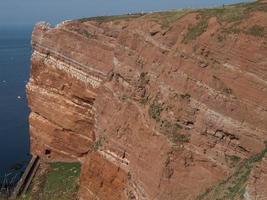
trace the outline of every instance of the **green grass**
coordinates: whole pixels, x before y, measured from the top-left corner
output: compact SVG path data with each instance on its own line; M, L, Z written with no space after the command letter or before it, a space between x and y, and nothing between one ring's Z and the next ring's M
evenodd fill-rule
M38 191L29 191L25 196L20 198L22 200L34 200L38 199L45 200L71 200L76 199L77 194L78 190L78 182L80 174L80 163L64 163L58 162L49 164L49 168L47 172L41 176L36 178L39 184ZM33 186L30 187L33 188Z
M182 126L177 123L175 123L165 120L164 119L161 123L161 132L169 138L172 142L176 144L179 143L186 143L190 141L190 139L188 135L181 134L180 131L182 128Z
M171 25L171 24L175 22L184 16L191 11L188 9L184 9L182 10L173 11L161 12L157 12L147 16L152 19L154 21L158 23L162 26L163 29L169 28Z
M80 31L78 32L86 37L86 38L91 39L93 36L91 33L85 30L84 31Z
M161 117L161 115L160 117L162 110L163 112L162 104L161 104L155 100L150 106L148 112L150 117L157 121L158 122L160 121Z
M51 169L47 176L46 184L44 188L44 192L46 199L58 199L65 200L69 199L73 199L77 192L78 188L78 178L80 174L80 164L78 163L52 163L51 165Z
M188 43L188 42L196 39L206 31L208 26L208 22L211 17L216 17L219 23L223 24L224 22L231 23L230 27L224 28L222 33L235 34L242 32L254 35L254 36L263 37L264 35L264 28L256 25L252 27L247 31L241 30L238 26L239 23L247 18L251 12L257 11L261 11L266 12L267 10L267 4L263 4L259 2L253 2L251 3L243 3L213 8L203 9L192 11L193 12L199 13L199 18L198 22L194 25L189 26L187 33L183 40L184 43ZM221 34L217 41L222 42L226 37Z
M208 26L208 22L211 17L215 17L217 18L219 22L234 22L242 20L246 12L247 6L249 4L236 4L236 5L220 7L217 8L201 9L197 11L199 14L199 18L198 22L194 25L189 26L187 33L183 40L184 43L188 43L190 41L194 40L204 33L207 30ZM218 39L221 41L225 38L222 37ZM233 29L230 30L228 30L228 32L233 31L237 31Z
M204 16L209 17L207 18L214 17L218 17L216 18L220 21L218 22L224 22L224 21L228 22L232 22L237 21L242 19L245 13L246 7L247 4L237 4L239 5L235 5L222 7L208 9L204 9L200 10L200 13Z
M237 34L242 33L252 35L256 37L264 37L265 35L265 27L259 25L255 25L251 27L246 30L243 30L238 27L238 24L234 24L229 27L223 29L222 33L231 34Z
M261 11L266 12L267 10L267 4L263 4L257 1L249 3L241 3L223 6L214 8L202 9L200 11L201 14L208 17L212 17L216 16L220 23L221 22L235 22L240 21L244 19L249 16L250 13L256 11Z
M183 43L188 43L189 41L194 40L206 31L208 26L208 18L204 17L200 17L202 18L194 25L189 26L187 33L183 40Z
M228 155L226 156L227 158L228 159L232 162L236 163L240 161L241 158L235 155Z
M242 31L239 27L238 29L238 25L236 23L235 25L225 28L224 28L222 32L228 34L238 34L242 32Z
M256 11L260 11L267 12L267 4L263 4L257 1L250 3L241 3L232 5L228 5L221 7L194 10L190 9L186 9L174 11L158 12L153 13L146 16L161 24L163 28L171 27L170 25L188 13L193 12L200 12L204 16L210 17L215 15L221 22L224 21L231 22L235 21L240 20L246 15L251 12ZM145 13L137 13L133 14L128 14L108 16L103 16L84 18L77 20L83 22L89 21L106 22L117 20L126 20L141 17L147 14Z
M85 29L73 28L71 30L81 35L82 35L88 39L94 38L96 36L94 35Z
M86 18L79 19L78 21L82 22L91 21L96 21L101 23L104 22L108 22L118 20L124 20L136 18L143 16L144 14L137 13L135 14L128 14L120 15L106 16L102 16Z
M252 170L256 163L262 160L263 158L267 153L267 145L265 142L265 148L259 153L247 159L240 163L240 164L236 169L234 173L226 179L222 181L218 184L210 188L205 192L197 197L197 200L208 200L212 199L217 200L233 200L241 198L245 192L246 185ZM232 156L232 160L236 162L240 160L240 158L238 157Z
M176 145L176 144L187 143L190 141L190 135L186 135L180 132L183 128L178 122L178 120L174 122L167 119L161 116L161 114L164 109L164 103L159 103L156 97L153 102L150 106L148 110L149 116L157 122L157 126L159 127L160 133L161 133L167 137L169 141L170 141ZM181 95L181 98L190 99L191 96L190 95L186 93L187 94Z
M251 27L247 30L247 34L248 34L258 37L264 37L265 33L265 28L263 26L257 25L255 25Z

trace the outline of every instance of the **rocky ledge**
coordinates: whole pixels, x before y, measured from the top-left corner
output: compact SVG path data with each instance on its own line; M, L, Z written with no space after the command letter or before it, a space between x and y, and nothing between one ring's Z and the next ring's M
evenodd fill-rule
M267 195L266 186L267 178L266 163L267 115L267 5L263 0L253 3L228 6L220 8L196 10L184 10L156 13L91 18L64 22L54 27L46 23L38 23L33 31L32 40L33 51L32 58L31 75L27 88L28 99L31 110L30 121L31 148L33 153L46 160L55 161L80 161L82 165L79 198L84 200L95 199L102 200L135 199L142 200L217 199L264 199Z

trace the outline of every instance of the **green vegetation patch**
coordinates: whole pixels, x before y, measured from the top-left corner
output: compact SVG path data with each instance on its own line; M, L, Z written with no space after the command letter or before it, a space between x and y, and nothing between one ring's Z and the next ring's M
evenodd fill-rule
M158 122L160 121L161 117L161 115L160 117L161 113L163 110L162 104L155 100L150 106L148 112L150 117L157 121Z
M93 34L86 30L77 30L78 33L84 36L89 39L93 38Z
M176 144L177 143L186 143L190 141L190 139L189 135L185 135L180 133L180 131L182 128L182 126L177 123L173 123L169 121L165 120L163 120L161 124L161 132L169 138L170 138L171 141Z
M241 158L235 155L225 155L226 161L228 163L229 167L234 168L232 167L236 167L239 162L240 160L241 162Z
M240 161L241 158L235 155L228 155L227 157L231 162L235 162L235 163Z
M44 190L44 194L47 200L48 199L63 199L74 199L77 193L78 189L78 181L80 174L80 164L78 163L53 163L50 165L51 169L47 175L46 186L45 184Z
M139 13L135 13L137 14L128 14L120 15L106 16L102 16L86 18L79 19L78 21L83 22L92 21L96 21L101 23L104 22L108 22L118 20L126 20L136 18L138 18L144 15L145 14Z
M100 149L103 145L106 140L105 137L102 136L98 138L91 146L92 151L96 151Z
M51 163L49 164L47 172L38 177L34 180L33 184L38 183L38 190L34 192L32 188L36 185L31 185L29 193L20 199L27 200L33 200L37 199L48 200L71 200L76 199L78 190L78 184L80 173L80 167L81 169L80 163L67 163L57 162L55 163Z
M253 25L255 26L250 27L247 31L246 33L257 37L264 37L265 33L265 28L263 26L257 25Z
M182 9L184 10L179 10L163 12L157 12L147 16L152 19L154 21L158 23L162 26L163 29L169 28L171 25L172 24L184 16L192 10L186 9Z
M200 19L195 25L189 26L188 31L183 41L185 43L195 39L205 32L208 26L208 22L211 17L216 17L219 23L223 24L223 22L232 23L229 27L224 28L222 33L235 34L242 32L256 36L263 37L265 32L264 27L257 25L253 26L247 31L242 30L237 26L240 22L248 17L250 13L257 11L261 11L266 12L267 10L267 4L262 3L258 2L236 4L232 5L228 5L220 7L204 9L194 11L199 13ZM225 38L224 34L219 36L218 40L219 42L223 41Z
M199 196L198 195L197 200L208 200L212 199L217 200L225 200L223 199L232 200L239 199L243 197L245 191L246 185L253 167L254 167L257 162L260 162L267 153L267 144L265 141L265 148L259 153L247 159L246 159L242 162L240 164L236 169L234 173L226 179L222 181L218 184L210 188L205 192ZM237 157L230 158L234 161L238 161L241 160Z
M187 33L183 40L184 43L188 43L189 41L194 40L206 31L208 27L208 18L201 16L201 19L194 25L189 26Z
M199 16L200 18L198 22L194 25L189 26L187 33L183 41L185 43L190 42L188 41L194 40L206 31L208 27L208 22L211 17L215 17L217 18L219 22L234 22L242 20L247 12L246 12L249 4L237 4L235 5L219 7L215 8L203 9L198 10ZM237 31L239 30L233 28L233 29L226 31ZM219 38L220 42L224 38Z
M175 144L188 143L190 140L190 135L186 135L181 133L181 130L184 128L177 122L173 122L163 118L161 115L162 111L164 110L163 105L163 103L159 103L157 99L157 97L150 106L148 112L150 117L155 120L158 124L159 126L160 132L168 138L171 142ZM183 96L185 97L183 98L189 98L191 97L187 94Z
M73 31L87 38L88 39L90 39L95 38L95 35L94 35L90 32L84 29L74 28L75 29L70 29Z
M240 20L244 17L245 12L247 4L238 4L236 5L227 6L221 7L208 9L204 9L200 10L201 14L209 18L212 17L217 17L217 19L221 22L225 21L228 22L232 22Z
M242 33L252 35L256 37L264 37L265 35L265 27L264 27L260 25L255 25L251 27L246 30L242 30L242 29L238 27L238 24L234 24L230 26L223 29L222 33L231 34L237 34Z
M257 2L246 3L242 3L230 5L227 5L220 7L205 9L201 9L200 12L203 15L208 17L212 17L216 16L220 23L221 22L235 22L243 20L246 17L252 12L257 11L267 11L267 4L265 3L261 3L257 1Z

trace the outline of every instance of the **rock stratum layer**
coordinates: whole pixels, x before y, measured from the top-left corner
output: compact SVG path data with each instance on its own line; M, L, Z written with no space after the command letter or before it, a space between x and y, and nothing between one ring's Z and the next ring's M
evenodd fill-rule
M266 199L267 167L266 157L267 123L267 6L265 1L241 4L220 8L197 10L186 10L157 13L91 18L64 22L53 28L49 24L41 23L36 25L32 38L33 48L31 76L27 88L30 110L30 131L32 152L48 160L80 161L82 165L79 198L85 200L114 200L125 199L136 200L247 199Z

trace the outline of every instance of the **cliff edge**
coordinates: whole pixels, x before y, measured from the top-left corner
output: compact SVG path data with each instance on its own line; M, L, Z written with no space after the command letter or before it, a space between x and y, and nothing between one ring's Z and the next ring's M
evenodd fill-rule
M46 160L55 161L78 161L82 163L79 198L85 200L93 199L104 200L134 199L138 200L245 199L264 199L267 195L266 187L267 177L266 165L267 116L267 4L264 0L251 3L226 6L218 8L195 10L184 10L156 13L91 18L64 22L53 28L47 23L36 24L32 37L33 52L32 57L31 75L27 88L28 99L31 110L30 121L31 148L33 153Z

